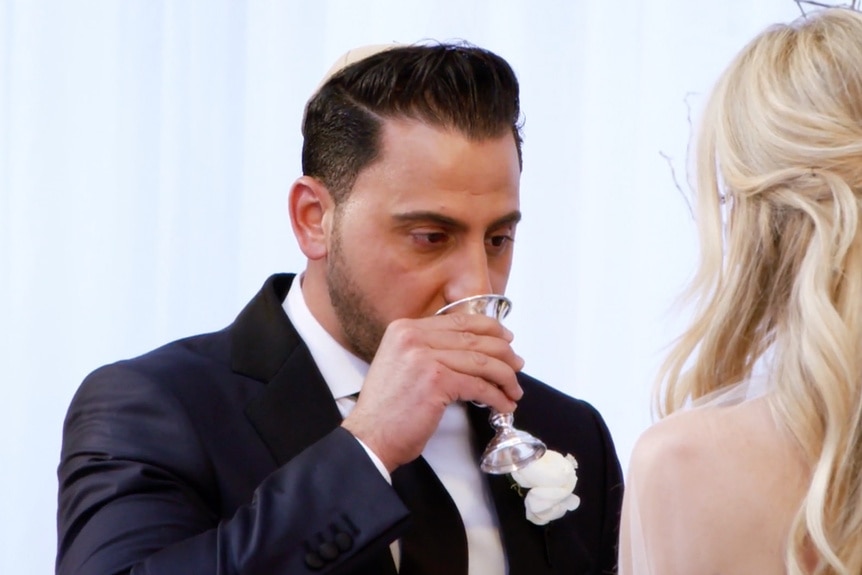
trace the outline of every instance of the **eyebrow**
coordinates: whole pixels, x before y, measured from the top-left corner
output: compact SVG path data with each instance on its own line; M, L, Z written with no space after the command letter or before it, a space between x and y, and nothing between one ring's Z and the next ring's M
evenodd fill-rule
M467 225L458 220L433 211L412 211L393 215L393 219L402 224L420 222L427 222L436 223L443 226L460 231L467 230ZM490 230L519 223L523 215L518 209L495 220L486 228Z

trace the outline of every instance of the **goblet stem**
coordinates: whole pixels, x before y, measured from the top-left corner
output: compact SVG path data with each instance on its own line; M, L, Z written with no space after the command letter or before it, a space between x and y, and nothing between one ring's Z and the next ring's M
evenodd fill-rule
M512 413L506 413L500 412L492 408L490 411L489 421L495 429L503 428L512 426L513 424L514 417Z

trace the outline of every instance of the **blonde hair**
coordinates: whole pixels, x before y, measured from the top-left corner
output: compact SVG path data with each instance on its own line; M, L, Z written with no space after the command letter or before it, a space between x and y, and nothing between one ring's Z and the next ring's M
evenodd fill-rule
M859 222L862 187L862 14L843 9L829 9L790 25L773 26L754 39L736 58L717 83L705 110L697 147L697 213L701 243L701 264L690 291L698 303L692 324L675 344L663 367L656 399L660 416L672 413L691 401L728 388L749 377L756 362L769 350L772 409L795 437L811 469L811 482L786 542L789 573L805 574L804 548L817 553L816 574L862 574L862 298L862 227ZM722 224L722 200L728 202L727 230Z

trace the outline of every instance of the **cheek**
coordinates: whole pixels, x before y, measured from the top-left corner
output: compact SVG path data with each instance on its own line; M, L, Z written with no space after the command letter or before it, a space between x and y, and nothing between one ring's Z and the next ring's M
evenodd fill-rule
M382 318L388 322L401 318L415 318L429 315L442 305L444 281L445 275L438 266L417 264L416 258L399 258L390 253L378 257L368 258L364 267L362 282L365 292L379 311Z
M409 294L415 291L417 282L411 269L402 262L391 249L366 244L345 249L342 253L347 262L351 282L366 296L375 307L381 310L392 308L392 302L405 299L405 294Z
M343 238L343 253L350 263L353 271L362 282L379 283L401 291L402 282L409 281L413 275L421 275L424 267L420 259L410 251L409 246L404 239L372 229L368 225L350 231L350 235Z

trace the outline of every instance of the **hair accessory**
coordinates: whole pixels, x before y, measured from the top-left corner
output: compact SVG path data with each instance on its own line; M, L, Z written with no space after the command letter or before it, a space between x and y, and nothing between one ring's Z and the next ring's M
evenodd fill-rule
M847 9L859 12L860 10L860 4L862 4L862 0L853 0L850 2L824 2L812 0L794 0L794 3L798 6L803 17L807 17L806 7L802 5L818 8L836 8Z

